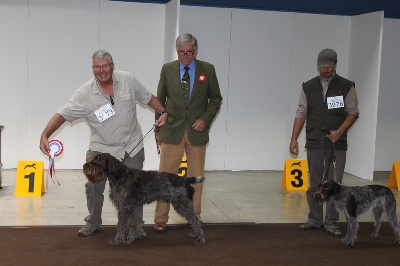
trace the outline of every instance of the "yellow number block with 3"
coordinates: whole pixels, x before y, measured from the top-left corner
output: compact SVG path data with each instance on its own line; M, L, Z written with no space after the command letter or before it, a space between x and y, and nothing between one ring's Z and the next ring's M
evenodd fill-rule
M393 163L392 170L390 174L389 179L387 185L387 187L392 188L397 188L398 191L400 191L400 161L397 161Z
M287 159L285 162L282 181L282 188L289 190L299 190L297 191L307 190L309 185L308 184L307 160L301 160Z
M41 161L18 161L17 173L16 177L15 196L42 196L42 192L44 192L44 163Z

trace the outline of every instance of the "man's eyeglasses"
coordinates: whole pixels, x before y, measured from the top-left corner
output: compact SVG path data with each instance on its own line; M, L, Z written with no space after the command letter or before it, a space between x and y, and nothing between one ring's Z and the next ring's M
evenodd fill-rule
M192 56L194 53L194 51L192 50L187 51L179 50L178 53L180 56L185 56L183 55Z
M110 64L108 64L100 66L92 66L93 69L97 71L101 69L105 70L109 70L109 69L112 64L111 62Z

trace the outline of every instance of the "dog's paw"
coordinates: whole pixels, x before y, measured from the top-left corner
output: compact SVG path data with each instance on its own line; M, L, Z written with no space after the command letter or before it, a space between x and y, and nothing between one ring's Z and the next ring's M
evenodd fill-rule
M350 248L354 246L354 241L349 239L349 238L346 237L346 238L341 239L341 243L342 242L346 244L346 247Z
M354 247L354 241L349 241L345 242L347 248L351 248Z
M378 238L378 233L374 232L369 236L374 239L377 238Z
M129 233L126 237L126 238L123 243L126 244L132 244L135 240L135 235L133 233Z
M197 238L197 240L193 243L198 246L205 244L206 242L205 238Z
M119 234L117 234L114 239L109 241L109 243L113 245L117 245L123 243L124 241L123 237Z
M195 232L195 231L192 227L190 231L187 235L191 237L196 237L197 235Z
M114 239L112 240L111 241L110 239L109 244L116 245L121 244L121 241Z

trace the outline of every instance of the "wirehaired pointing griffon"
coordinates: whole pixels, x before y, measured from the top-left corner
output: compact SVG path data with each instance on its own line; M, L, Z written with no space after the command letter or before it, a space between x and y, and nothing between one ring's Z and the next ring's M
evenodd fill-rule
M344 186L330 179L319 185L319 190L313 196L321 202L324 202L331 198L333 199L337 210L345 215L347 223L347 231L346 236L342 240L346 245L348 247L353 247L356 239L359 226L356 218L361 214L372 208L375 221L375 230L370 236L373 238L377 238L381 227L381 220L382 212L385 212L396 236L395 245L400 246L400 227L396 213L396 201L392 192L389 188L379 185L355 186L352 187Z
M109 241L112 244L118 244L122 243L129 244L133 242L135 238L136 227L133 216L133 207L137 207L157 201L163 201L170 202L178 213L183 217L186 218L192 229L189 235L197 238L195 242L196 245L201 245L206 242L202 223L195 215L192 201L194 189L190 184L204 182L204 176L186 178L180 177L175 174L153 171L144 171L136 169L131 169L126 166L119 160L107 153L103 153L95 156L88 162L83 165L83 171L89 181L94 182L98 182L108 177L110 188L109 196L118 212L118 216L117 233L114 239Z

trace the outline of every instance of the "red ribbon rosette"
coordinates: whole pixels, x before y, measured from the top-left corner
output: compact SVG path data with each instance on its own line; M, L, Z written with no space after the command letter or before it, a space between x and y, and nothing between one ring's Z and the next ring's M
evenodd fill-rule
M54 161L55 157L60 155L63 152L64 148L63 144L58 140L51 140L49 143L49 169L47 177L47 182L48 180L48 176L50 173L50 176L54 184L56 184L55 183L54 179L56 180L56 182L60 185L56 177L55 170L55 165ZM54 178L53 180L53 173L54 174Z
M58 140L51 140L49 143L49 154L54 157L58 156L62 153L64 148L62 143Z
M200 74L198 77L199 82L205 82L206 80L206 76L204 74Z

